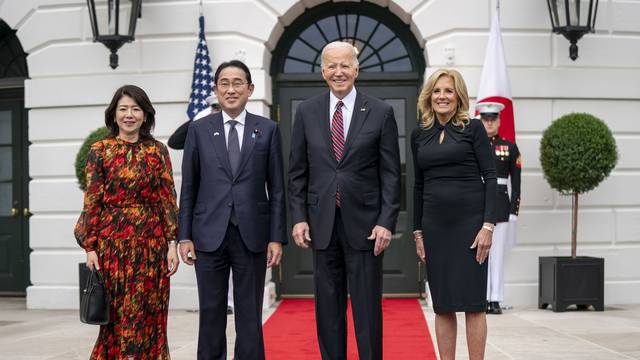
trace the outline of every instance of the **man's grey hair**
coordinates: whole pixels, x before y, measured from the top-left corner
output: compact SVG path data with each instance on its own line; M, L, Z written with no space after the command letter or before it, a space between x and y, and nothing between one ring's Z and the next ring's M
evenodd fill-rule
M324 66L324 59L326 50L334 49L343 48L352 50L353 58L353 63L355 66L359 66L358 55L358 51L356 47L351 44L347 42L341 41L335 41L327 44L323 49L321 55L321 67Z

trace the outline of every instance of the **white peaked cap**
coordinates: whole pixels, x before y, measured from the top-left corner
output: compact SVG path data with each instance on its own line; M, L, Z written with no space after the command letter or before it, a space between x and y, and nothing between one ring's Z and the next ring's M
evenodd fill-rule
M488 114L490 113L497 114L504 109L504 105L500 103L494 102L484 102L480 103L476 103L476 110L481 114Z
M210 106L218 103L217 98L214 93L213 95L211 95L205 99L205 100L209 106L210 104Z

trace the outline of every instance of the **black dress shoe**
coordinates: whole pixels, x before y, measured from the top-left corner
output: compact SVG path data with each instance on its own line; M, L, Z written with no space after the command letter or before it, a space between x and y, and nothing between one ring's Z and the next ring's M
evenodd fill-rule
M227 309L227 314L229 315L233 314L233 308L230 306L228 306Z
M497 315L502 314L502 310L499 303L497 302L489 302L489 305L487 310L487 314L492 314Z

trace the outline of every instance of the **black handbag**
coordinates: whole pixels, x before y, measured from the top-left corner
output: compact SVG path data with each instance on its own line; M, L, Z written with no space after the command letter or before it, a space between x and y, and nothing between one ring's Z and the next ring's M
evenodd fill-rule
M100 325L107 325L110 320L110 300L104 284L103 279L99 271L91 270L86 267L86 263L79 263L79 272L81 294L80 307L80 321L87 324Z

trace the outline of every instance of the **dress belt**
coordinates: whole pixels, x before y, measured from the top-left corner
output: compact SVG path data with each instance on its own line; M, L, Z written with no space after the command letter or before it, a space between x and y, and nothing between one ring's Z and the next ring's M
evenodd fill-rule
M500 185L508 185L508 178L502 178L498 177L497 180L497 184Z
M105 204L104 206L108 208L150 208L159 207L162 205L159 203L152 203L148 204Z

